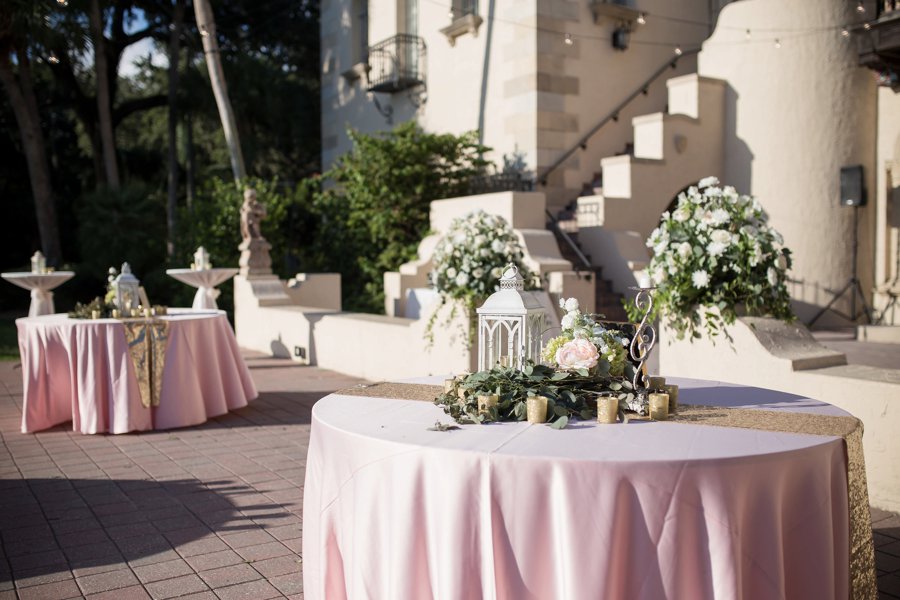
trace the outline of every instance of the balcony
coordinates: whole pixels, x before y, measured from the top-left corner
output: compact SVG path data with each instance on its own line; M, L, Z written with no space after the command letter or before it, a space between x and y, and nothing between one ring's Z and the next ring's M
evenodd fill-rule
M900 0L870 0L864 3L867 15L875 15L874 19L867 22L868 28L857 28L855 31L859 56L859 64L872 69L881 73L892 71L896 73L900 72Z
M397 34L370 47L368 60L369 68L368 78L369 82L368 91L392 94L425 85L426 46L424 40L417 36L406 34Z

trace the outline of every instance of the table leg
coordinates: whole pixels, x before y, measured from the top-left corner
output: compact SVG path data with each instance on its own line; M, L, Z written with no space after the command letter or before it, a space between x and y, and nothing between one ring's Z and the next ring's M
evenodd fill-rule
M216 310L217 308L216 298L217 294L215 288L200 287L195 295L192 307L194 309L211 309Z
M55 309L52 291L47 291L36 288L31 290L31 302L29 312L29 317L51 314L55 314Z

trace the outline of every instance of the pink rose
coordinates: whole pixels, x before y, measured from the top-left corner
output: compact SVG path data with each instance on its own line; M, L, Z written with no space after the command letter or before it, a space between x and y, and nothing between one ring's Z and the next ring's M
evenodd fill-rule
M597 365L599 358L599 353L595 345L591 342L585 339L576 339L566 343L557 350L555 357L556 362L560 368L573 370L578 369L589 369Z

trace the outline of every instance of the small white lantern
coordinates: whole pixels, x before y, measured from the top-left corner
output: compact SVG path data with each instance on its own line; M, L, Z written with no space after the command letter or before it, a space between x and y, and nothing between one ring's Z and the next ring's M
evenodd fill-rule
M524 281L515 265L510 264L506 269L500 281L500 290L491 295L478 310L478 350L479 354L478 367L479 371L493 368L497 363L521 369L524 365L524 361L530 359L536 363L540 361L543 328L545 321L544 309L537 296L531 292L524 291Z
M200 246L194 254L194 269L199 271L208 270L211 266L209 259L209 254L203 246Z
M122 264L121 272L115 279L112 284L115 292L115 301L117 308L125 314L133 308L137 308L140 302L140 281L132 274L130 264L126 262Z

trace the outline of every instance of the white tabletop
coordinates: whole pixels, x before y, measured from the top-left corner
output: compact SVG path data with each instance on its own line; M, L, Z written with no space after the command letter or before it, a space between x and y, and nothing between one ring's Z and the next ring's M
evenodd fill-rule
M48 273L16 272L1 273L0 277L18 286L29 290L38 289L46 291L52 290L73 277L75 273L71 271L56 271Z

